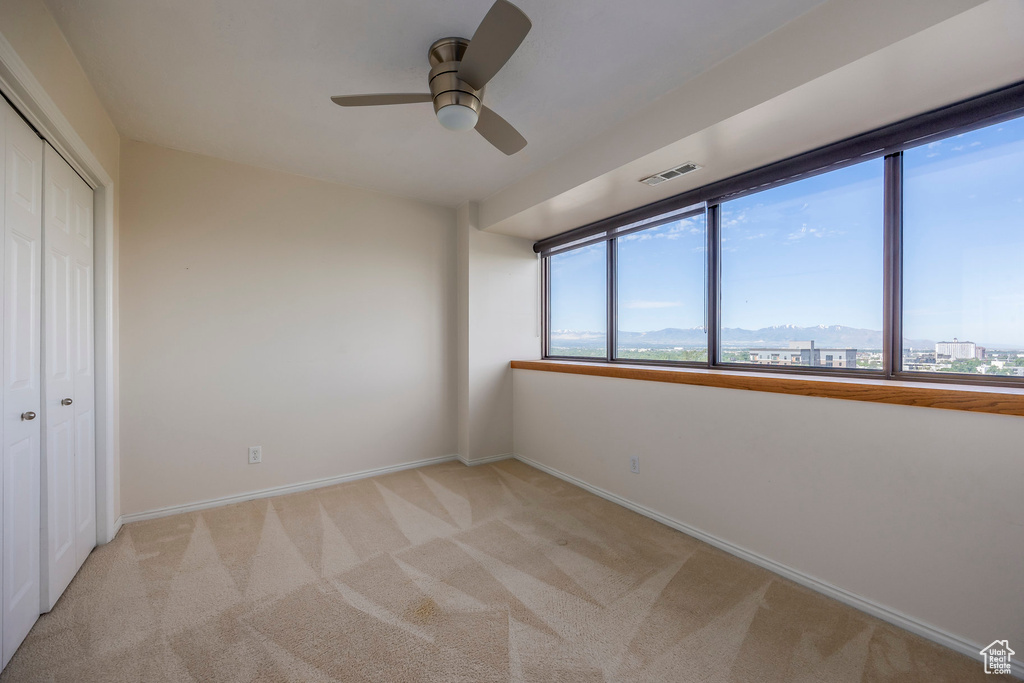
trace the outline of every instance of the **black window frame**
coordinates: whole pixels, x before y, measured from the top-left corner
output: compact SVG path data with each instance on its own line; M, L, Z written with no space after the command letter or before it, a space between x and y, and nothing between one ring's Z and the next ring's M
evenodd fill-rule
M544 359L769 373L824 376L1013 387L1024 387L1024 377L909 371L902 369L902 258L903 244L902 205L903 189L902 156L905 150L1019 117L1024 117L1024 81L739 174L537 242L533 249L542 256L542 355ZM722 362L719 336L721 327L721 203L838 169L878 158L884 158L883 201L883 292L882 369ZM705 217L706 247L706 305L707 361L682 361L617 358L617 237L703 213ZM605 358L550 355L550 256L601 241L607 241L606 288L606 349Z

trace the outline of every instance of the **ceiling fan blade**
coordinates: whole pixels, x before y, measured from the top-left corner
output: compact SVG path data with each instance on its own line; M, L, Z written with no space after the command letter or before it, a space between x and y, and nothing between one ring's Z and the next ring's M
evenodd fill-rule
M528 141L510 124L499 115L486 106L482 106L475 129L490 143L506 155L513 155L525 147Z
M479 91L504 65L510 59L530 30L532 25L528 17L517 7L506 0L496 0L484 18L471 39L459 67L459 78Z
M346 96L335 96L331 98L334 103L346 107L389 105L415 103L427 103L432 101L432 95L428 93L391 93L389 94L370 94Z

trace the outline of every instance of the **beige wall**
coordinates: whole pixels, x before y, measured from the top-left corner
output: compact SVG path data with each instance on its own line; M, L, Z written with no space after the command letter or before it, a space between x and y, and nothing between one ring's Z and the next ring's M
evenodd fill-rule
M41 0L3 0L0 4L0 31L56 104L111 177L117 180L118 172L120 138L116 129L55 21Z
M417 202L127 141L122 150L122 476L123 509L128 514L446 455L454 454L454 211ZM247 464L247 446L263 446L263 464Z
M1023 418L618 379L515 370L514 375L515 451L522 455L668 517L982 647L997 638L1024 643L1024 580L1024 501ZM630 474L629 456L640 456L640 474Z
M90 150L113 181L113 225L114 269L113 273L114 377L114 515L119 517L121 508L119 471L120 447L118 437L120 424L119 411L119 343L117 333L119 321L118 261L119 257L119 171L120 137L113 123L52 16L41 0L1 0L0 5L0 32Z
M476 204L467 203L457 210L458 270L458 413L458 453L468 462L512 453L512 375L508 363L510 359L534 359L540 356L539 303L539 260L533 249L533 241L483 232L477 229L478 217Z

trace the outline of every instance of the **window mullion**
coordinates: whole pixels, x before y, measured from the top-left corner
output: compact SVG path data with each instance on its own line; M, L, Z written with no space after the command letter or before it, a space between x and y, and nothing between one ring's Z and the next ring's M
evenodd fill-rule
M884 287L883 350L883 366L886 377L891 378L900 372L902 365L902 173L902 152L885 157L884 188Z
M617 347L617 295L616 288L617 274L616 270L617 256L617 239L613 238L607 241L607 337L606 360L611 361L615 359L615 351Z
M706 224L707 242L706 292L707 296L706 307L707 357L709 367L714 367L720 363L719 353L721 285L720 272L721 261L720 256L720 205L716 204L707 208Z
M547 358L550 354L551 314L551 256L543 256L541 263L542 315L542 358Z

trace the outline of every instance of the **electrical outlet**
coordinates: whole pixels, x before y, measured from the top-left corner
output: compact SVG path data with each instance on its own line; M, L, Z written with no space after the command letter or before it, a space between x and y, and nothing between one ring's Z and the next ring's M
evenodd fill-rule
M262 463L262 446L252 446L248 448L248 462L251 464Z
M630 469L632 473L639 473L640 471L639 456L630 456Z

